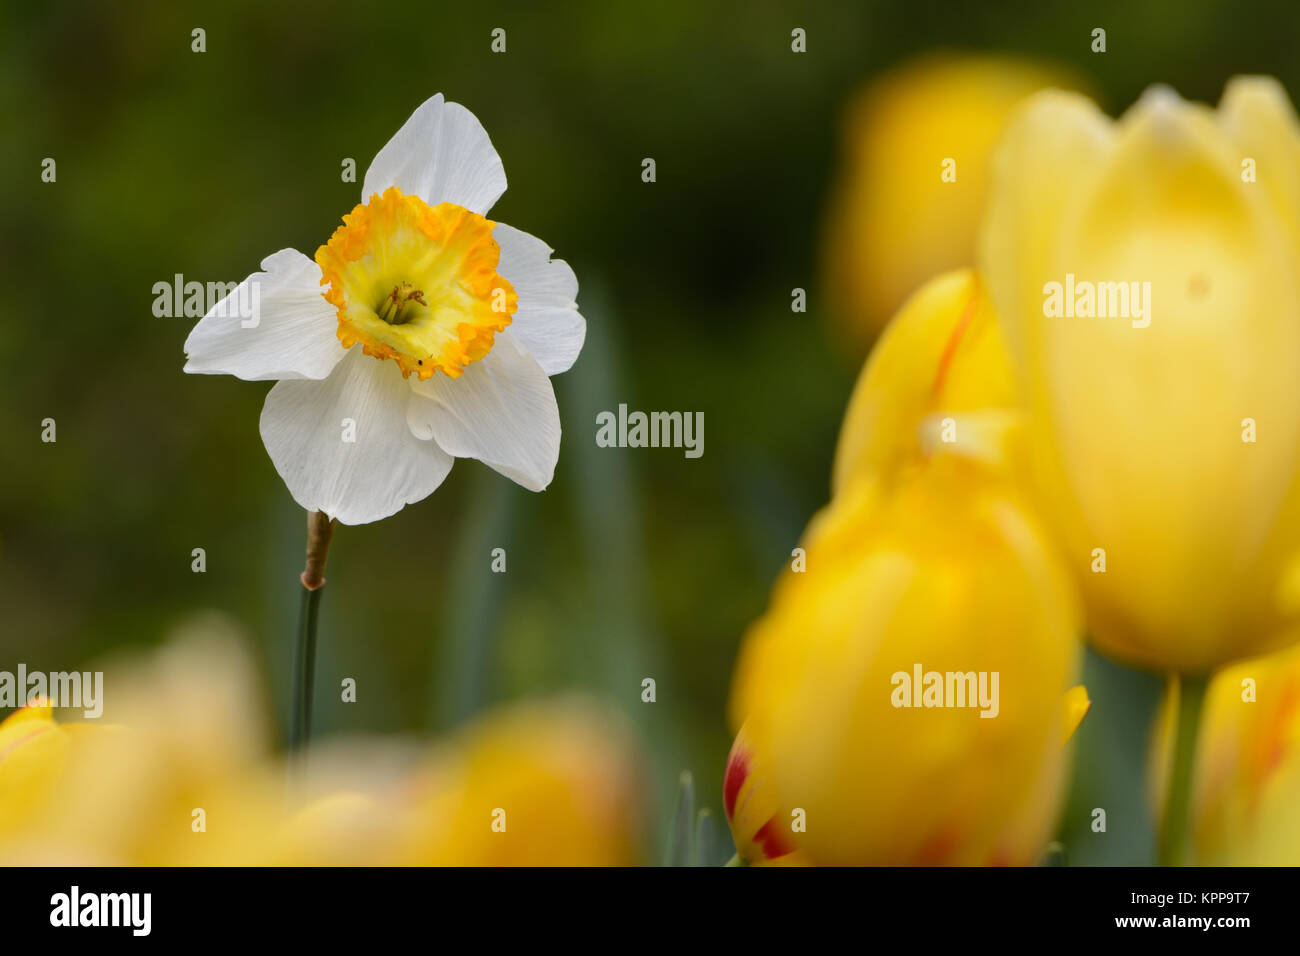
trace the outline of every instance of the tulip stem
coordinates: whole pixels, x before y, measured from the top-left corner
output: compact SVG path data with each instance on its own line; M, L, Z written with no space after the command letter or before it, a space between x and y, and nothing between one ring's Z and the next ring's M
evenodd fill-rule
M1198 733L1209 677L1201 676L1176 678L1171 676L1170 684L1177 687L1177 706L1174 748L1166 789L1164 812L1160 836L1159 861L1162 866L1183 866L1186 862L1189 833L1189 825Z
M304 749L310 739L319 607L325 581L324 572L335 523L321 512L311 511L307 513L308 529L305 568L300 578L302 587L295 650L293 674L293 706L290 725L289 749L292 754Z

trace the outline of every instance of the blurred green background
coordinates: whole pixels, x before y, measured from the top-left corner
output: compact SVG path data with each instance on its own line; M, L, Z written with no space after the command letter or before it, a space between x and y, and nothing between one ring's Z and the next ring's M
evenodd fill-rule
M566 433L554 485L534 496L475 462L460 461L437 494L378 524L338 530L324 604L316 713L318 731L438 732L493 702L575 686L597 694L636 722L653 762L658 820L667 818L679 769L694 770L702 804L717 808L729 735L723 716L734 652L809 517L827 498L832 446L859 360L831 331L817 257L844 103L861 82L916 53L944 48L1007 51L1057 61L1079 73L1114 114L1157 80L1211 103L1234 72L1270 73L1299 90L1294 4L1101 2L1084 5L888 3L350 3L6 3L0 4L0 271L0 667L74 668L115 647L154 644L195 609L220 608L245 626L266 669L269 707L282 721L305 522L263 451L256 422L268 384L180 373L191 319L154 317L152 284L172 278L236 282L284 246L312 253L358 200L360 184L341 182L341 161L354 158L359 172L420 102L439 90L480 117L504 161L510 187L492 215L547 240L578 274L589 342L574 370L554 380ZM1140 779L1145 726L1158 694L1158 682L1090 656L1086 676L1095 706L1083 729L1064 836L1072 863L1147 862L1151 835ZM595 413L619 406L705 412L705 456L694 461L671 449L614 450L595 447ZM1108 808L1108 835L1088 833L1090 807ZM358 703L336 703L342 677L358 680ZM1089 53L1092 27L1108 29L1108 53ZM809 289L808 313L790 312L791 288ZM489 572L492 548L508 549L508 573ZM790 53L790 30L807 30L808 53ZM640 680L656 678L658 703L642 704ZM44 418L57 419L58 443L39 441ZM489 51L494 27L507 29L507 53ZM57 183L40 182L43 158L57 159ZM657 183L641 182L642 158L657 160ZM207 573L190 571L194 547L207 549ZM206 29L206 53L190 52L193 28Z

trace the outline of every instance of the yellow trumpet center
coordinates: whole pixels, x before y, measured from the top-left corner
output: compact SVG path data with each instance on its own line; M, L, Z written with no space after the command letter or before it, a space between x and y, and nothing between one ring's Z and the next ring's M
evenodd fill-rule
M508 326L517 307L516 290L497 271L501 251L492 234L495 223L458 205L446 202L434 207L393 187L354 208L314 257L322 272L325 299L337 308L339 339L345 349L359 343L367 356L396 360L405 378L413 372L425 380L439 370L455 379L467 365L489 353L496 333Z

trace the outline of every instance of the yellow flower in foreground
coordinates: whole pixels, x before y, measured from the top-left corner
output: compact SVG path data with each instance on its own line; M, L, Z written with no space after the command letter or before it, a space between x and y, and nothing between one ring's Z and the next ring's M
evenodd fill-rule
M1204 705L1192 798L1193 842L1198 865L1300 865L1300 647L1240 663L1221 671L1211 683ZM1157 807L1162 805L1177 699L1177 690L1166 695L1154 733L1155 747L1149 775Z
M1073 594L1032 519L1012 491L957 455L941 455L887 491L870 478L854 483L815 519L805 536L806 570L785 572L766 612L746 638L733 683L730 716L763 760L763 786L785 839L817 864L1026 864L1038 859L1054 823L1063 781L1064 695L1074 680L1078 656Z
M358 863L368 865L502 866L632 866L644 859L645 789L632 739L609 713L580 699L519 704L488 714L419 758L371 743L364 747L333 744L313 747L312 797L303 810L275 833L275 862L298 864Z
M523 705L488 716L472 725L415 776L407 796L417 810L405 835L401 862L442 865L632 865L644 857L641 842L645 785L633 756L636 750L626 733L601 709L574 701Z
M55 721L49 703L42 699L17 710L0 723L0 843L20 832L40 811L53 794L51 789L66 767L74 739L87 728L78 725L62 726Z
M917 286L941 271L974 264L977 228L987 191L989 156L1007 116L1021 99L1047 86L1072 86L1062 71L1003 56L947 55L926 57L889 72L865 87L851 103L844 121L841 169L833 197L825 242L830 286L837 298L838 317L854 341L864 347ZM945 160L953 160L948 181L944 181Z
M1017 112L999 149L982 242L982 270L1006 334L1027 410L1029 462L1039 499L1086 593L1090 633L1100 649L1124 661L1156 670L1196 674L1281 645L1300 606L1300 570L1294 562L1300 529L1300 129L1283 89L1271 79L1232 80L1217 112L1184 102L1168 89L1154 88L1116 123L1083 97L1057 92L1038 93Z
M642 792L631 740L602 709L576 701L528 704L489 715L423 755L409 741L376 740L318 745L286 798L287 766L265 749L253 672L222 626L209 624L205 633L168 647L149 662L108 671L105 713L116 725L56 724L47 708L27 707L0 723L0 863L94 865L323 865L447 864L451 865L626 864L641 859Z

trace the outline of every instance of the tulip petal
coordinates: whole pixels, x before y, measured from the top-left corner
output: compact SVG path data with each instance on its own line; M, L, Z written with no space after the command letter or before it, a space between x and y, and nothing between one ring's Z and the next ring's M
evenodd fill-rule
M445 451L457 457L476 458L529 490L540 491L550 484L558 458L561 431L558 409L550 381L535 359L517 345L509 332L498 334L490 354L467 367L463 375L454 380L440 375L413 384L408 419L416 435L432 437Z
M887 327L855 386L836 449L832 486L835 493L866 472L886 478L920 457L945 449L998 464L1008 458L1008 429L1019 420L1011 410L1016 404L1010 367L992 309L978 277L970 270L958 270L933 279L914 294ZM954 421L951 436L943 426L950 417Z
M586 321L577 310L576 299L578 284L575 274L565 261L550 259L551 248L540 239L502 223L497 223L492 234L500 246L499 273L512 284L518 296L518 307L509 328L516 341L534 357L548 376L568 371L577 357L585 341Z
M325 379L345 354L337 337L337 310L321 296L321 269L310 259L293 249L283 249L262 260L262 271L249 276L236 291L219 302L194 326L184 345L187 358L184 372L203 374L230 374L245 380L290 379Z
M1153 88L1114 126L1077 98L1036 96L1007 131L983 244L985 270L1027 401L1035 481L1089 598L1090 632L1099 647L1129 663L1160 670L1203 671L1236 655L1237 634L1273 608L1275 577L1257 566L1260 553L1291 490L1300 440L1300 298L1291 233L1267 190L1241 182L1239 151L1206 108L1186 104L1167 88ZM1077 283L1096 295L1091 309L1067 290L1070 314L1047 308L1048 282L1069 289ZM1242 442L1245 418L1267 423L1268 441ZM1144 306L1122 309L1130 295L1141 295Z
M1036 518L1010 484L956 456L939 456L892 482L883 496L870 480L855 482L839 493L805 533L806 569L785 571L765 614L747 634L734 677L728 717L743 726L753 753L761 754L777 805L805 811L807 824L795 842L818 865L1023 864L1037 859L1053 826L1062 788L1062 697L1078 671L1077 610L1070 580ZM982 680L986 688L953 692L963 679L969 689ZM739 807L743 789L733 780L734 806ZM791 816L777 814L777 823L789 828ZM989 691L995 674L1001 691Z
M735 739L725 768L723 784L724 811L730 827L739 858L749 865L809 865L808 860L796 847L794 833L788 830L790 816L781 805L761 760L754 751L743 727Z
M1007 344L1021 361L1040 331L1034 314L1041 316L1042 283L1057 276L1052 256L1058 243L1057 229L1072 200L1110 147L1110 123L1091 101L1078 94L1048 91L1034 95L1013 114L993 159L992 187L980 241L981 272L1007 335ZM1030 319L1019 319L1022 310Z
M32 817L47 806L61 783L71 743L69 736L54 720L49 702L43 699L19 709L0 722L0 848L4 847L6 837L30 826Z
M323 512L345 524L362 524L384 518L434 492L451 469L453 458L433 441L419 439L406 424L406 409L411 390L395 363L373 359L354 347L329 377L321 382L284 381L276 385L267 396L260 422L262 438L269 454L295 501L302 507Z
M1064 702L1065 712L1065 718L1063 740L1068 741L1074 734L1091 709L1091 703L1085 686L1079 685L1067 691Z
M1221 125L1237 145L1243 161L1248 158L1254 161L1258 185L1273 195L1273 205L1285 217L1294 241L1300 242L1300 123L1284 88L1273 77L1243 76L1230 80L1221 99L1218 116Z
M437 94L421 105L375 157L364 176L362 202L396 184L404 194L417 196L432 206L448 201L484 216L504 191L507 184L502 162L482 125L471 112L459 104L444 101L442 94Z

